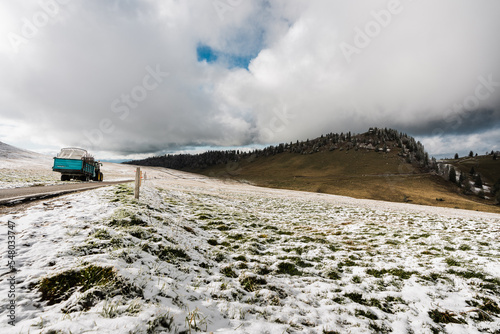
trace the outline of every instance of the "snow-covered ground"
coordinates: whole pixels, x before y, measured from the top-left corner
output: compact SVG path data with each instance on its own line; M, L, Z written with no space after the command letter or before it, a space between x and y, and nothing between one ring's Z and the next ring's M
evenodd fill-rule
M60 179L60 174L51 171L53 158L33 152L22 150L0 142L0 189L47 184L52 184L56 182Z
M48 156L29 151L22 150L0 142L0 189L35 186L41 186L68 183L60 181L61 174L57 172L52 172L53 161L53 157ZM105 181L114 181L134 178L133 167L126 165L122 165L104 162L102 168L104 175Z
M320 194L261 188L243 184L218 181L191 174L157 168L145 168L148 178L142 188L140 201L133 200L131 183L61 197L0 217L0 248L3 254L0 280L0 333L139 333L181 332L254 333L499 333L500 326L500 215L486 213L364 200ZM16 327L8 325L9 275L7 266L8 220L16 231ZM133 167L108 164L109 173L126 178Z

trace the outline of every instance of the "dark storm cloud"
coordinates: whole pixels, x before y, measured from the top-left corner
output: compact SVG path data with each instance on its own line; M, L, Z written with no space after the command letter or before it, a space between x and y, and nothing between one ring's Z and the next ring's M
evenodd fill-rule
M444 135L467 135L476 133L480 133L495 129L500 128L500 108L496 109L483 109L471 111L466 111L459 113L453 113L446 115L438 115L436 120L429 120L413 125L406 125L394 124L395 127L415 136L433 136L437 134Z
M438 151L438 136L459 136L461 141L474 145L482 134L498 138L495 129L499 123L500 89L500 43L498 39L500 2L492 0L478 2L444 0L439 2L424 0L334 2L323 0L222 1L227 5L218 8L213 1L65 1L47 0L42 4L33 0L0 4L0 115L0 140L14 144L31 143L39 147L84 146L112 157L205 147L256 145L310 138L326 132L364 131L372 126L394 127L423 138L434 138L428 147ZM207 63L196 51L202 45L219 54L216 60ZM443 130L437 137L435 129Z

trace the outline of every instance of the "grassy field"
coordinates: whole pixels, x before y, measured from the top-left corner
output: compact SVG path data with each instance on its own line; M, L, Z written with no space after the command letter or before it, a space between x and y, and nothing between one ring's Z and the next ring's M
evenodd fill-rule
M0 322L0 333L55 333L316 333L497 333L500 329L500 241L499 218L486 213L464 212L427 207L397 205L320 195L251 187L244 184L227 184L204 178L194 179L183 173L150 172L154 177L142 187L140 201L134 200L132 184L125 184L57 198L2 217L2 221L15 221L19 247L16 277L20 287L16 292L16 314L22 315L15 327ZM9 284L0 286L0 301L6 306ZM0 234L0 242L7 245L7 234ZM0 314L5 319L10 310L2 308Z
M260 186L334 194L360 198L436 206L493 212L500 213L500 207L494 205L493 201L482 200L475 196L466 196L461 193L459 188L437 176L430 173L425 173L408 163L394 151L386 153L362 150L337 150L332 152L326 151L305 155L284 153L272 156L244 160L238 163L215 166L201 170L191 170L194 172L209 176L239 180L245 180ZM500 170L492 162L499 164L500 161L487 160L481 157L474 162L479 166L477 170L488 179L494 179ZM469 170L468 161L463 161L463 168Z

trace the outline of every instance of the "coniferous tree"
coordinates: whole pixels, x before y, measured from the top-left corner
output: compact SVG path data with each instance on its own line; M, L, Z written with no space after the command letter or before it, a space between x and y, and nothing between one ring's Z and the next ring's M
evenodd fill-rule
M483 184L480 174L477 174L477 175L475 179L475 184L474 182L475 187L480 188L484 187L483 186Z
M469 153L469 157L473 157L474 155L473 151L471 150Z
M458 153L455 153L454 159L456 160L460 158L459 157Z
M491 192L493 196L496 200L496 204L500 205L500 179L498 179L493 186Z
M493 186L491 191L493 195L496 195L500 193L500 179L498 179Z
M444 165L442 172L442 174L444 178L444 179L448 179L449 181L449 173L450 169L448 165Z
M464 173L461 172L460 174L458 183L460 187L462 187L464 183L465 180Z
M449 175L449 180L454 183L456 183L457 182L456 177L456 171L454 167L453 166L450 168Z
M438 170L438 167L436 159L433 157L431 158L430 167L431 169Z
M467 195L471 193L471 186L470 182L468 178L465 178L464 183L464 188L463 193Z

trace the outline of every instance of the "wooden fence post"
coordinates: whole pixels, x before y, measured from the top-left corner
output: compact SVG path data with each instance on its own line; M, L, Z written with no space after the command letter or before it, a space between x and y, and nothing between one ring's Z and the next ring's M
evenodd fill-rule
M136 171L135 180L135 186L134 195L135 199L139 200L139 194L140 186L141 176L140 167L137 167Z

